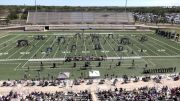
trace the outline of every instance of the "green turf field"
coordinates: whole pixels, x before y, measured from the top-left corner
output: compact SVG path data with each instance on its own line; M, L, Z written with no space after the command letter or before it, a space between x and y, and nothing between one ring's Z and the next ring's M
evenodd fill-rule
M0 37L0 79L22 79L25 73L29 75L29 78L33 78L39 76L44 77L57 76L59 72L67 71L71 73L71 78L77 78L81 76L88 77L88 71L91 69L100 71L102 77L108 73L111 75L121 76L125 74L133 76L136 75L141 75L142 71L146 64L148 64L148 68L158 68L177 67L177 71L180 72L180 44L171 40L153 34L153 32L134 32L130 32L102 33L91 32L91 34L98 34L99 38L99 43L101 46L101 50L94 50L94 44L92 41L92 37L90 37L90 32L82 34L80 39L80 37L75 37L76 33L70 32L19 32L9 33L4 35ZM69 57L73 56L93 56L98 57L102 56L108 58L108 60L104 60L101 67L97 67L99 61L92 61L90 66L91 67L85 70L80 70L84 65L83 61L76 62L78 67L73 68L73 62L63 62L64 57ZM29 46L23 47L17 47L17 40L23 40L21 39L29 40ZM123 45L118 42L122 38L128 38L131 44L127 45ZM63 45L62 43L58 44L57 41L57 37L65 37L65 42ZM43 35L45 38L45 40L37 40L33 39L38 35ZM139 40L142 36L146 36L149 40L141 43ZM120 45L124 47L124 51L117 51L117 47ZM52 47L52 52L45 53L48 47ZM76 49L71 51L71 46L76 44ZM57 68L51 68L53 63L56 63ZM133 58L135 61L135 65L131 69ZM108 34L113 34L113 38L108 38ZM40 66L41 61L43 61L43 70ZM121 60L121 66L115 66ZM37 71L41 69L42 70L39 74Z

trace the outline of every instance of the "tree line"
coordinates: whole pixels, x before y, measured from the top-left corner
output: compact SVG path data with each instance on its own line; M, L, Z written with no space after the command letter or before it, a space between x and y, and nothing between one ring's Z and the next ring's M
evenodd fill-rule
M54 11L69 12L73 11L82 12L123 12L125 11L125 7L119 7L115 6L105 7L89 7L71 6L37 6L37 10L40 11ZM13 6L11 5L7 6L1 5L0 7L0 11L3 10L8 10L9 12L8 18L9 20L18 19L20 16L22 20L27 18L28 11L35 11L36 9L36 7L34 6L25 6L27 5L21 6ZM159 15L163 15L162 16L166 13L180 13L180 7L127 7L127 11L129 12L142 13L151 13Z

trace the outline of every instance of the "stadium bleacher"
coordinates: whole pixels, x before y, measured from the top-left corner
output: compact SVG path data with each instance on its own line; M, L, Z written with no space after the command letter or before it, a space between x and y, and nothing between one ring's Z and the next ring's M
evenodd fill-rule
M129 13L121 12L122 13L116 12L28 12L28 15L26 23L27 24L25 28L26 31L34 31L53 30L63 30L86 29L97 29L108 30L110 29L117 30L115 29L120 30L124 29L131 30L135 30L136 28L134 25L134 18L132 13L128 12Z
M121 13L117 12L111 12L113 13L107 12L108 13L104 12L30 12L28 13L27 24L50 25L48 24L92 24L90 23L95 24L134 24L134 19L132 13L128 13L122 12Z

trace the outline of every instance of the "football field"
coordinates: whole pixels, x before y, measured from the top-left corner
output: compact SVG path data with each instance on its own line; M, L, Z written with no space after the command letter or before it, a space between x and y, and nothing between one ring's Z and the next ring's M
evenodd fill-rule
M39 77L44 78L48 78L52 76L58 77L57 76L59 72L70 72L70 78L77 78L81 76L86 77L88 76L88 70L99 70L103 78L105 74L119 76L126 74L132 76L138 75L142 75L143 70L147 63L147 68L161 68L176 67L178 73L180 70L180 43L155 35L154 32L127 31L127 32L104 33L100 32L86 32L82 33L70 32L11 32L4 35L0 36L0 79L22 79L25 73L29 75L29 79ZM105 59L102 61L90 61L90 65L87 69L83 69L86 61L79 61L63 62L68 57L74 57L82 56L86 57L90 56L97 57L102 57ZM28 46L22 46L18 47L18 40L28 40ZM36 40L37 36L41 36L45 39ZM75 62L77 65L76 67L72 67ZM100 49L94 49L96 45ZM54 63L57 67L52 68ZM117 66L120 61L122 65ZM99 62L101 62L101 66L98 66ZM43 64L43 67L40 65Z

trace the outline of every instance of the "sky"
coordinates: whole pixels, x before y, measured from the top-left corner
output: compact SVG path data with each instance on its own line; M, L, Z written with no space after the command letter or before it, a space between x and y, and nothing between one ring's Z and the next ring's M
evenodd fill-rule
M55 6L124 6L126 0L36 0L37 4L38 5ZM127 5L130 6L180 6L180 0L127 0ZM35 5L35 0L0 0L0 5Z

